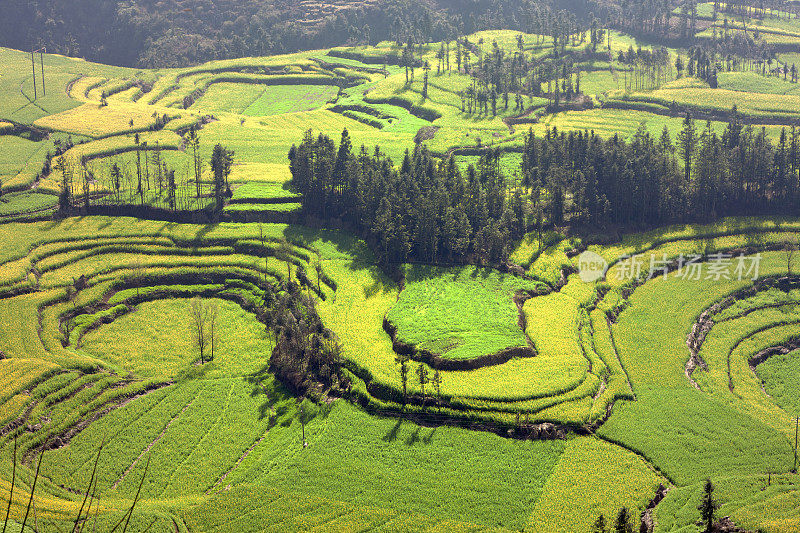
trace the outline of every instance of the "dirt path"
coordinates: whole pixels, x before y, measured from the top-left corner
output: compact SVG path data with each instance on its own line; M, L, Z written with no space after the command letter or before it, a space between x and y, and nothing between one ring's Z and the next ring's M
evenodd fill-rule
M233 466L226 472L215 482L213 486L206 491L205 494L209 494L216 488L221 485L224 481L249 455L266 437L268 433L264 433L261 437L254 442L240 457Z
M111 488L115 490L122 481L123 481L145 454L149 452L164 436L173 423L187 410L193 405L199 395L197 395L174 416L170 420L160 433L137 457L114 483Z

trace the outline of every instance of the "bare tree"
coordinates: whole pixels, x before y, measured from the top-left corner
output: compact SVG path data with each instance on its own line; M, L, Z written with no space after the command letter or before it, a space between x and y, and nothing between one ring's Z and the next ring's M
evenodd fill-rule
M423 404L424 405L426 397L425 390L425 385L430 382L428 370L424 364L420 363L417 369L417 374L419 381L421 389Z
M263 228L261 224L259 224L259 232L261 244L262 251L264 258L264 283L266 287L267 281L268 254L263 232Z
M286 262L287 270L287 282L292 282L292 273L291 269L292 259L292 254L293 250L292 246L289 242L284 239L282 239L279 244L276 251L275 256L278 260Z
M14 450L12 460L12 473L10 494L9 497L7 511L3 527L2 533L6 533L7 526L9 521L10 511L13 499L15 483L16 483L16 474L17 452L18 448L17 439L17 435L15 432L14 437Z
M190 309L193 322L194 338L195 344L198 348L200 353L201 364L205 363L204 355L207 343L206 326L208 319L208 308L201 298L195 296L191 301Z
M137 259L130 266L130 271L128 275L128 283L132 285L136 288L137 299L140 295L140 288L143 283L144 279L144 273L145 271L141 261Z
M210 360L214 360L216 350L219 343L219 333L218 329L219 319L219 307L216 302L205 302L206 308L206 318L208 329L208 337L211 350L211 355Z
M441 386L442 380L441 375L438 368L434 369L433 376L430 381L432 384L436 393L437 399L439 403L439 407L441 408Z
M798 250L798 244L796 236L792 235L792 236L784 240L784 255L786 259L787 265L787 272L790 277L792 274L792 263L795 256Z

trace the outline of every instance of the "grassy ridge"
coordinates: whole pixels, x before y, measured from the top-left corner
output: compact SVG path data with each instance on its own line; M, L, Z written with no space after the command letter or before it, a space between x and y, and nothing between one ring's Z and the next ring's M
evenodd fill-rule
M397 326L399 338L419 347L452 359L467 359L495 353L510 347L527 346L525 336L517 325L517 310L512 300L515 292L521 290L538 291L547 289L540 284L532 283L487 269L467 268L439 269L413 266L406 271L404 288L396 305L387 313L387 318Z

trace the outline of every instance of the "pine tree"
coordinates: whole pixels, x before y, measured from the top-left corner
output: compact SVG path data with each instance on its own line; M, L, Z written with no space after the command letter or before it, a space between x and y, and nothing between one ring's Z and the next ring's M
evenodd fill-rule
M607 533L607 529L605 519L601 513L593 524L591 532L594 533Z
M697 134L695 129L694 122L691 117L691 114L687 112L683 124L683 128L678 136L680 153L685 165L684 168L685 179L688 184L690 177L693 157L697 144Z
M704 524L706 533L712 533L715 515L719 505L713 497L713 493L715 488L710 479L707 479L704 485L704 492L698 510L700 510L702 523Z
M614 526L614 533L633 533L633 528L630 522L631 517L629 512L627 508L623 506L620 510L615 521Z
M214 177L215 204L215 208L218 212L222 210L226 191L227 178L230 173L232 168L234 152L226 149L220 144L217 144L213 151L211 161L211 166Z

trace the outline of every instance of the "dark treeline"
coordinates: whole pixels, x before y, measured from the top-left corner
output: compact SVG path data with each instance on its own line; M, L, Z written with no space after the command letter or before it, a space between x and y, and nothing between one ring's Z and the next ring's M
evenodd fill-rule
M327 4L300 2L291 3L256 0L100 0L4 0L0 27L0 45L26 50L46 46L49 51L125 66L151 67L180 66L216 59L273 54L351 44L374 44L383 40L420 43L446 41L484 29L512 29L553 37L557 48L584 31L605 25L652 38L682 39L687 45L704 26L698 23L697 0L682 2L671 0L436 0L432 2L413 0L362 2L358 0L340 0ZM744 16L749 20L773 14L797 13L800 8L785 0L739 0L715 5L719 24L725 16Z
M554 31L561 35L575 27L578 21L590 19L596 0L442 0L435 2L412 0L367 2L342 0L328 4L274 2L258 0L165 0L4 0L0 23L0 45L26 50L46 45L49 51L125 66L153 67L180 66L214 59L273 54L351 44L375 44L382 40L412 41L418 43L448 40L480 30L504 28L549 34Z
M712 15L703 17L698 12L698 6L706 0L619 0L594 3L593 8L594 15L616 28L637 35L683 41L683 44L689 44L696 34L708 27L710 22L721 24L724 18L734 16L742 18L746 23L755 22L768 16L772 17L787 18L800 16L800 4L792 0L733 0L726 2L718 0L711 2Z
M495 263L503 261L509 252L512 238L520 237L524 232L521 190L508 201L505 182L499 169L499 153L493 153L483 157L477 169L471 169L464 178L452 158L445 162L438 161L423 147L407 154L398 169L378 148L371 155L364 147L357 153L353 153L349 136L345 130L338 148L332 139L324 135L313 137L309 130L299 146L293 146L289 154L293 187L303 194L303 208L306 216L327 221L338 220L373 242L380 263L384 265L406 261L410 259L433 263L463 261L469 255L479 262Z
M303 294L301 285L289 279L284 290L273 295L266 293L269 299L265 302L272 312L265 314L268 330L274 334L275 344L270 359L270 369L294 392L317 398L326 390L346 391L351 383L342 370L342 347L335 334L324 326L316 310L316 299L307 294ZM308 286L312 282L300 274L297 281Z
M666 129L656 139L642 127L629 139L602 138L590 132L558 132L553 128L540 138L529 132L524 143L522 163L517 179L510 183L499 169L500 152L490 150L462 175L452 157L444 161L435 158L422 146L407 154L398 168L378 148L354 152L346 130L339 145L325 135L313 136L310 131L289 153L293 187L303 194L303 210L308 219L342 224L371 242L382 265L408 261L432 263L469 262L496 264L505 262L515 238L548 225L605 228L611 226L640 227L675 222L708 221L724 216L748 214L794 213L800 197L800 129L784 130L777 145L768 140L765 130L743 125L735 108L727 127L720 136L708 124L699 127L688 115L677 139L673 140Z
M161 2L149 0L4 0L0 27L0 44L25 50L46 45L49 51L125 66L153 67L180 66L216 59L281 53L387 39L395 33L414 29L421 37L450 32L452 28L451 20L421 0L371 3L341 1L334 3L338 9L325 9L325 5L249 0L168 0Z
M768 139L765 129L744 126L735 107L721 136L717 134L709 123L699 127L688 114L676 139L672 139L666 127L656 139L642 126L628 141L615 136L605 140L592 133L581 132L559 133L551 129L540 139L529 133L525 142L522 169L522 182L531 193L532 203L536 204L537 190L544 190L547 218L552 224L577 223L600 227L612 224L641 226L684 221L706 221L729 215L765 213L787 213L794 210L798 199L800 172L800 129L784 130L776 146Z

